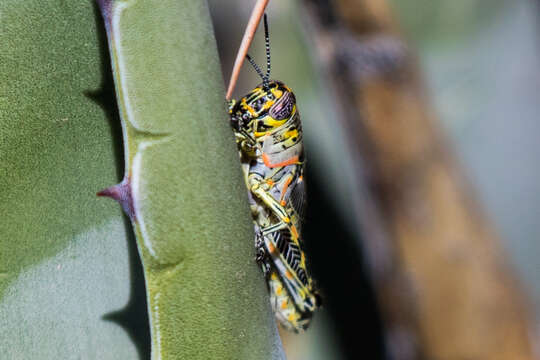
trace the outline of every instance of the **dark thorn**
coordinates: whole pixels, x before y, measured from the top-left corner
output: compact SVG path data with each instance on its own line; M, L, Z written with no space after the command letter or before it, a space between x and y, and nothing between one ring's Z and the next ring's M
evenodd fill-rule
M133 199L131 189L131 185L130 178L126 177L121 183L105 189L98 192L96 196L105 197L109 197L119 202L122 207L124 211L129 217L132 221L136 221L136 218L133 203Z

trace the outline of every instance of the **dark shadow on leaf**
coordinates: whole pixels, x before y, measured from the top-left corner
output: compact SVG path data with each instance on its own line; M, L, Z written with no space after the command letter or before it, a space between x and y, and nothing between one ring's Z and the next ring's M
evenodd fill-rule
M131 223L128 218L124 215L124 224L126 228L131 283L130 298L124 309L106 314L101 318L115 323L125 330L135 345L141 360L149 360L151 356L151 343L144 276L142 265L137 248L136 241ZM113 142L114 153L117 160L116 164L118 181L120 182L123 176L124 166L124 152L122 140L122 131L114 87L108 44L102 16L96 3L93 1L101 60L101 69L102 77L100 89L93 91L88 91L84 94L101 107L105 113L108 121Z
M149 324L144 277L142 266L138 252L135 239L129 219L125 216L124 220L126 228L129 228L127 239L128 243L128 251L130 263L131 281L131 291L130 298L126 306L120 310L106 314L102 318L105 320L111 321L122 327L128 334L136 346L139 356L141 360L147 360L151 359L151 342Z
M116 98L107 39L104 23L98 6L95 2L91 0L94 6L94 13L96 21L96 25L98 36L98 41L100 49L101 67L101 74L102 76L100 89L87 91L83 94L100 106L105 113L109 124L113 141L113 149L115 157L118 160L116 165L118 178L121 180L123 176L124 166L124 153L122 139L123 136Z
M340 348L345 359L356 359L363 358L377 360L387 359L384 348L381 321L375 299L374 291L365 272L365 266L357 235L352 233L336 209L336 205L329 197L323 178L309 166L310 162L307 162L306 176L308 200L304 230L306 252L311 260L311 267L321 291L323 305L330 314L332 330L340 344Z

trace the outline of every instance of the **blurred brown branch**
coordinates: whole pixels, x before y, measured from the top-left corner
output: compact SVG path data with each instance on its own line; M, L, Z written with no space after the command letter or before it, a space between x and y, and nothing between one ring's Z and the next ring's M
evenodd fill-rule
M533 359L530 341L526 298L517 285L503 257L496 234L478 206L430 110L414 60L401 38L386 2L381 0L305 0L306 21L322 71L334 93L337 107L342 110L343 125L349 135L348 143L351 151L362 165L356 165L360 174L368 184L368 193L371 203L362 203L358 212L359 222L363 224L367 259L386 329L386 343L392 359L479 359L502 360Z

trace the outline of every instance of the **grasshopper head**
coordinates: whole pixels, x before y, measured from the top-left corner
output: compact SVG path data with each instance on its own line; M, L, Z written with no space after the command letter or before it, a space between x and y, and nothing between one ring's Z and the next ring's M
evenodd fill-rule
M267 85L261 84L244 97L238 101L230 108L231 124L235 131L241 131L249 134L255 136L269 132L282 125L294 115L296 111L296 100L294 95L290 88L278 81L270 81Z

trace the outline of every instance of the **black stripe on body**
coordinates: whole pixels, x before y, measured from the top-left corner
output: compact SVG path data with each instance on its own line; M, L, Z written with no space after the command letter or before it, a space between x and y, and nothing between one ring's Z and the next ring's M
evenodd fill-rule
M271 238L276 247L280 253L280 257L282 257L284 261L296 274L301 283L305 286L309 285L307 275L305 270L301 264L301 249L292 240L292 235L289 229L285 228L286 229L281 229L271 234Z

